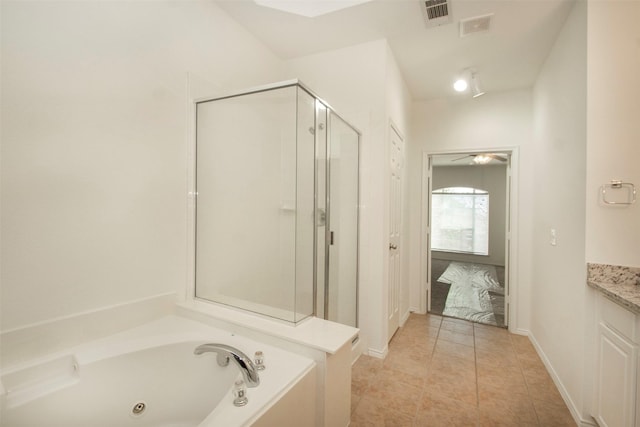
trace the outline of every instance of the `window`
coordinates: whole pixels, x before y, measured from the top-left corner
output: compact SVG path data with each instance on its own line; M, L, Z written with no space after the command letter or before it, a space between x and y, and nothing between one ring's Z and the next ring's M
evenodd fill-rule
M488 255L489 217L489 193L483 190L463 187L448 187L432 191L432 250L439 251L466 253L480 255Z

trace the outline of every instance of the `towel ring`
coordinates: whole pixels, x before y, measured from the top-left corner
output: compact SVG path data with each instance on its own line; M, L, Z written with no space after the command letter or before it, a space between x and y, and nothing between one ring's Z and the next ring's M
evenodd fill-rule
M633 205L636 201L636 192L635 185L632 183L623 182L619 180L611 180L611 182L607 184L601 186L602 199L605 204L610 205ZM617 201L613 201L607 198L607 190L618 190L621 189L626 189L628 193L626 202Z

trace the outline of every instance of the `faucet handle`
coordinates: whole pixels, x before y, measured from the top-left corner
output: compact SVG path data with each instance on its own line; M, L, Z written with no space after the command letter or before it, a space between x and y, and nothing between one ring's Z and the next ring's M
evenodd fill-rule
M233 393L235 398L233 402L235 406L239 407L244 406L248 403L248 399L246 393L247 393L247 389L243 380L237 380L234 385Z
M264 370L266 367L264 363L264 356L262 351L256 351L255 354L254 358L254 362L256 370Z

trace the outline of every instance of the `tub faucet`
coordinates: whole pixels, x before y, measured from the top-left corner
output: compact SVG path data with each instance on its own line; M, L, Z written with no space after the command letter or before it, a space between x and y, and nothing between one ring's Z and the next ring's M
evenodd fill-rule
M238 349L228 345L217 343L207 343L199 346L194 350L194 354L199 355L206 352L213 352L217 353L217 362L219 366L227 366L232 359L237 366L238 366L248 387L257 387L260 382L258 373L252 361L248 356Z

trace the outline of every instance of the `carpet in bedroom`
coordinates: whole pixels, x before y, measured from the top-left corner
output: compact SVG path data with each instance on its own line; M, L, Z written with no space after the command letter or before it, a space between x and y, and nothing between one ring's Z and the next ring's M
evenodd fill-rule
M446 260L433 259L431 271L431 313L460 318L501 327L505 327L504 318L504 266L486 266L479 264L453 262ZM456 284L446 282L452 282L457 280ZM454 264L452 270L450 264ZM449 307L446 306L449 299ZM453 292L450 293L453 285Z

